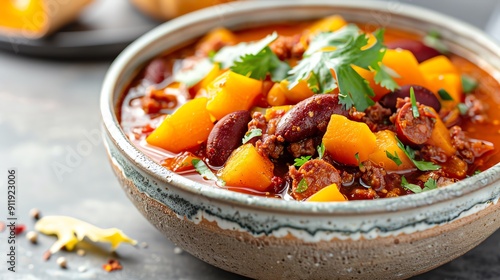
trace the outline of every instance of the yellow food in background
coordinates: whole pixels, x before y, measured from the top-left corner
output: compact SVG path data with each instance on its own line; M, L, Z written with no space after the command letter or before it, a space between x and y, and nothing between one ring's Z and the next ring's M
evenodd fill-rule
M141 11L149 16L161 21L170 19L190 12L196 10L204 8L210 6L224 3L233 1L231 0L211 0L209 1L191 0L133 0L131 2Z
M47 0L19 0L15 1L1 1L0 18L0 34L4 34L8 36L32 38L37 38L42 37L58 29L68 23L76 19L83 8L89 4L93 0L73 0L69 1Z

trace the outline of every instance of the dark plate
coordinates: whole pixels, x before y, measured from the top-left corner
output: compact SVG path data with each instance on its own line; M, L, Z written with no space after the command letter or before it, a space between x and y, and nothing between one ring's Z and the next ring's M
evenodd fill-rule
M128 1L120 0L94 0L80 16L77 22L71 24L56 32L50 36L40 39L34 40L23 38L13 38L0 36L0 49L18 54L50 58L69 59L80 59L113 58L130 43L143 34L159 24L160 23L151 20L139 13Z

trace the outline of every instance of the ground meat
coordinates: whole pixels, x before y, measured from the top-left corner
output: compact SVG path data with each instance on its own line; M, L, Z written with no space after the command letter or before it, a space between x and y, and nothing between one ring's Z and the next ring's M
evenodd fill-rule
M365 184L369 185L373 190L379 191L385 188L386 184L384 176L387 174L385 170L373 164L369 161L365 161L367 162L363 162L363 168L359 168L362 173L361 178Z
M315 159L307 162L303 165L297 171L294 166L290 166L289 173L290 177L292 180L292 196L297 200L304 200L323 188L334 183L340 187L341 178L338 170L330 164L323 160L319 159ZM298 190L298 186L302 179L306 182L306 187L301 190Z
M464 103L467 105L468 109L466 115L470 118L472 122L477 123L482 123L486 122L487 118L487 114L486 114L488 106L480 100L474 95L472 94L468 94L470 95L466 95Z
M255 148L256 146L258 152L263 156L272 158L277 159L283 154L284 148L284 141L283 137L274 135L270 135L266 134L260 139L255 142Z
M370 188L357 187L352 189L347 193L348 200L371 200L379 197L376 191Z
M300 42L301 38L300 34L292 36L280 36L272 43L270 45L271 50L282 60L294 58L301 58L305 50L304 45Z
M494 149L493 144L485 141L480 141L466 137L460 126L454 126L450 128L450 134L453 146L457 151L463 160L468 163L472 164L476 158L481 156L486 153Z
M377 102L372 106L368 107L365 111L365 115L361 121L366 123L372 131L377 132L375 131L388 130L395 131L394 125L389 121L389 117L393 114L392 113L391 109L382 106Z
M446 186L454 183L459 181L458 179L452 178L448 178L444 172L440 171L431 171L423 174L418 177L418 181L419 180L425 183L426 182L430 179L434 179L438 188Z
M252 130L253 129L261 129L261 130L264 134L267 130L267 125L265 116L260 112L254 112L252 115L252 119L248 124L248 131Z
M178 103L177 96L172 94L168 94L163 90L150 90L141 100L143 110L147 114L154 114L158 113L163 109L172 109L176 107Z
M320 143L321 139L317 138L308 138L298 142L292 143L288 146L288 150L291 155L295 158L297 158L303 156L313 156L316 152L316 148L319 143Z
M446 162L448 158L444 151L439 147L430 145L423 145L420 151L419 152L421 158L426 161L435 162Z

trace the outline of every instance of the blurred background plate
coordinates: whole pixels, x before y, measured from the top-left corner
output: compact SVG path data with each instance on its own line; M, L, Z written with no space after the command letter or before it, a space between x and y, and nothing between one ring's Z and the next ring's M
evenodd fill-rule
M18 54L60 59L84 59L113 58L131 42L149 30L159 24L159 23L145 17L131 5L129 1L119 0L96 0L84 10L77 21L69 25L48 37L36 40L32 40L24 38L11 38L0 35L0 49Z

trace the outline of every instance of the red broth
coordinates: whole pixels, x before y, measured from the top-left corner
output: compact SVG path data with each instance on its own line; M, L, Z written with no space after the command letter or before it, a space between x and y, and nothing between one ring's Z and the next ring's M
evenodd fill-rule
M146 67L155 67L153 63L162 64L160 69L164 74L162 78L148 77L150 69L145 68L136 76L124 93L119 114L121 125L128 137L138 148L155 161L171 169L171 162L182 153L174 153L147 143L146 137L170 114L195 96L193 89L173 82L172 76L174 65L183 59L193 56L200 43L160 56ZM447 124L448 128L454 125L459 125L467 138L475 139L479 142L494 146L494 149L474 158L473 162L467 162L466 173L460 179L466 176L473 176L476 172L487 169L500 161L500 156L497 149L500 145L500 98L496 94L500 89L499 83L487 73L466 59L453 54L446 54L461 75L467 75L478 82L478 86L472 93L463 95L461 102L467 104L471 107L478 107L475 115L472 110L467 111L474 116L455 116L455 120ZM404 195L414 193L411 188L403 187L401 182L402 178L423 188L422 177L432 172L412 171L390 171L385 174L386 185L384 189L375 190L369 186L356 169L362 167L342 163L331 159L332 164L339 172L341 179L337 184L340 191L347 200L364 199L371 199ZM256 189L249 186L222 186L214 181L205 179L191 166L177 169L176 173L196 181L204 183L209 187L214 187L263 196L281 198L289 200L306 200L311 196L303 197L298 192L297 179L290 178L288 169L294 162L289 158L272 159L274 166L274 176L272 185L264 189ZM234 32L235 43L259 40L276 31L281 36L293 36L302 32L312 24L306 23L277 25ZM403 39L422 40L421 36L393 29L387 29L384 36L385 44ZM148 113L146 96L155 90L161 95L155 101L161 100L163 109ZM206 143L186 150L206 160L203 150ZM253 101L253 106L262 107L270 107L263 95ZM291 58L286 61L292 65L296 65L300 59ZM222 167L210 166L211 170L215 173ZM315 186L314 193L327 186ZM351 182L346 174L354 174ZM411 147L418 151L420 147ZM458 178L452 178L454 182Z

